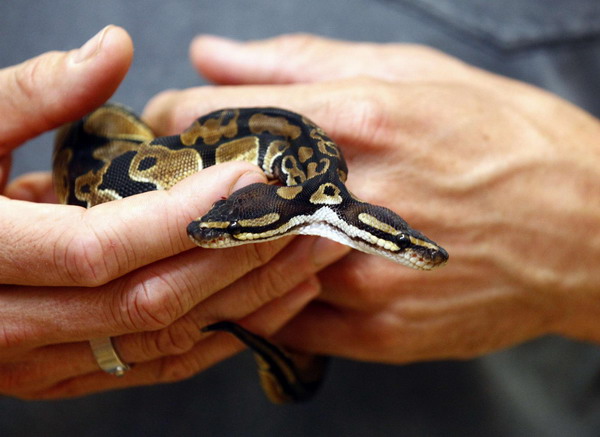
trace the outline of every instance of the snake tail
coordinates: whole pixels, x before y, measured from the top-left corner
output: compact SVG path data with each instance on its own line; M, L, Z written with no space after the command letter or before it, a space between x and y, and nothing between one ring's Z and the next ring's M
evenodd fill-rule
M327 364L328 359L324 356L303 354L286 350L273 344L264 338L249 331L238 324L227 321L222 321L204 327L201 332L223 331L233 335L252 350L258 365L261 385L265 394L271 402L278 404L307 401L313 397L320 387Z

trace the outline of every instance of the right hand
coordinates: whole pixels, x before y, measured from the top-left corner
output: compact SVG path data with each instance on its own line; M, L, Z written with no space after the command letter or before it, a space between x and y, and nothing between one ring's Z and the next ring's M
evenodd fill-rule
M50 174L25 175L6 187L11 151L31 137L79 117L103 103L112 94L128 70L132 55L132 43L121 28L109 27L80 51L48 53L16 66L0 70L0 192L0 268L0 348L0 394L32 399L74 396L114 388L177 380L191 376L242 348L234 339L200 333L200 327L222 319L238 320L259 334L270 335L299 311L320 289L314 273L348 252L344 247L316 238L281 239L271 243L220 250L195 249L185 232L187 223L206 212L216 200L245 185L264 181L264 176L251 164L235 163L208 169L188 178L169 191L151 192L89 208L36 202L52 200ZM87 339L111 336L121 359L136 366L121 379L100 371Z
M348 188L361 199L393 209L444 246L450 254L448 266L427 275L356 251L319 274L324 292L277 334L277 341L291 349L318 354L390 363L471 358L550 333L600 342L599 245L600 202L600 121L557 97L529 85L483 71L429 48L402 44L378 44L337 41L305 35L287 35L268 40L241 43L207 36L196 39L191 48L192 61L206 78L222 86L164 92L151 100L144 114L165 128L164 134L177 132L197 114L228 106L280 106L302 113L322 127L342 148L349 168Z

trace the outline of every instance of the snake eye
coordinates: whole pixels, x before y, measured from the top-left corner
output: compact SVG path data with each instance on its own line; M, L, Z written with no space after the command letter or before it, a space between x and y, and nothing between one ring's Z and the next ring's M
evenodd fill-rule
M228 228L229 231L235 231L240 229L241 227L241 226L237 221L233 221L229 223Z
M396 236L396 243L400 249L406 249L411 243L409 237L406 235L401 233Z

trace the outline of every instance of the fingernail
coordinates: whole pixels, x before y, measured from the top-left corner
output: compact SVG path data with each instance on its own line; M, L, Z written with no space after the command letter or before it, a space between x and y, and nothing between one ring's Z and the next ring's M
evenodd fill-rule
M351 248L326 238L318 238L313 245L312 250L312 255L314 263L319 267L328 265L341 258L350 252Z
M108 25L99 32L78 49L74 52L73 59L75 63L80 63L90 59L94 56L99 52L104 38L107 33L112 26Z
M240 176L238 179L233 185L230 191L232 193L244 187L254 183L258 183L265 182L265 176L263 172L257 171L248 171Z

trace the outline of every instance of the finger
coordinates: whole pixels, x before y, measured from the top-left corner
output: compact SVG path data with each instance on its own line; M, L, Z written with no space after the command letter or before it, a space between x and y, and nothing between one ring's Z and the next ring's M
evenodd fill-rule
M359 336L363 333L371 331L362 323L367 323L369 313L362 313L357 311L341 309L320 301L316 301L311 303L298 315L288 322L274 337L277 343L284 344L297 351L315 354L336 356L357 359L365 340L370 343L376 336L369 338Z
M263 308L311 277L319 270L346 255L350 249L329 240L313 238L298 238L278 254L267 264L252 271L227 287L208 297L177 321L162 330L128 335L116 338L115 341L124 359L130 362L148 361L162 356L179 354L189 351L204 335L200 331L203 327L220 320L240 320L261 308L258 312L262 314ZM259 323L248 327L257 330L257 334L267 334L270 330L266 330ZM271 313L267 311L264 316L256 316L256 321L263 321Z
M408 322L404 325L397 318L386 313L373 313L339 308L319 301L313 301L303 311L284 326L274 337L276 344L284 344L291 349L312 354L342 357L348 359L396 363L412 362L429 358L418 349L419 341L424 344L429 340L421 338L427 333L416 323Z
M312 276L283 295L266 304L258 310L241 320L241 324L252 332L265 337L271 336L295 316L312 300L317 297L320 291L320 285L318 279Z
M539 90L529 85L513 81L467 64L458 59L427 46L410 44L382 44L340 41L304 34L291 34L264 40L243 42L207 35L196 37L190 47L190 55L193 65L209 80L220 85L309 83L366 77L397 83L418 83L457 84L472 88L477 87L502 99L509 97L511 104L518 103L538 119L541 110L556 117L555 110L564 103L551 94L541 101ZM514 88L508 91L507 86Z
M288 324L275 336L275 340L295 349L312 353L338 356L359 360L396 363L402 363L438 359L468 359L535 338L548 332L556 332L554 321L548 322L548 313L538 305L523 305L521 290L501 290L481 280L481 286L467 296L459 290L438 294L437 298L423 299L424 293L411 299L399 300L380 311L348 309L319 301L312 303ZM556 307L546 305L552 312Z
M335 142L343 147L344 155L349 165L355 156L359 156L361 161L379 165L387 161L371 162L369 158L371 152L381 152L376 148L390 143L390 139L398 136L398 124L426 130L435 118L429 116L424 120L417 119L411 110L415 107L422 112L426 103L419 108L419 98L423 97L422 88L411 85L399 85L374 79L362 78L341 81L291 85L199 87L178 91L164 91L149 101L144 111L144 117L159 135L172 135L180 133L191 125L195 119L212 111L228 107L258 107L271 106L284 108L306 116L323 129ZM368 183L373 183L377 179L371 179ZM429 96L429 101L437 96ZM351 189L352 180L352 176L349 181Z
M19 287L3 286L0 290L0 306L4 309L0 323L0 357L5 361L41 346L149 331L158 331L170 326L200 302L219 290L229 286L246 273L267 262L291 240L280 239L273 242L221 250L194 250L154 263L131 274L124 278L94 289L79 287L58 288L54 287ZM229 304L235 304L235 300L229 300ZM246 312L254 311L256 306Z
M282 84L336 80L364 76L368 76L389 81L404 80L449 80L463 77L471 69L459 61L436 50L422 46L403 44L382 44L347 42L323 38L305 34L279 36L275 38L259 41L243 42L207 35L196 37L190 47L190 56L193 64L206 79L217 84Z
M372 142L375 135L387 135L388 123L392 121L393 109L397 111L395 96L404 90L398 89L386 82L365 78L332 82L326 82L314 84L255 86L198 87L179 91L171 90L160 93L149 101L143 113L143 118L161 135L179 134L197 118L209 112L226 107L263 106L273 106L285 108L305 115L320 126L337 141L353 141L363 137Z
M68 378L89 373L91 369L98 370L98 365L95 361L88 342L78 342L76 343L68 343L39 348L27 352L6 362L0 362L0 392L6 395L11 395L23 398L33 398L31 394L52 386L58 382Z
M0 364L0 392L7 394L19 394L23 397L30 393L37 393L46 390L62 381L83 375L99 373L99 368L88 342L81 342L60 344L33 349L15 359ZM266 305L257 312L248 317L243 321L245 326L267 335L274 332L295 315L312 299L319 293L319 285L317 279L313 277ZM219 360L241 349L240 345L227 336L220 336L219 340L212 339L209 343L214 343L215 355L214 359ZM191 352L193 346L184 352ZM110 382L111 378L101 378ZM120 358L125 359L122 353Z
M98 286L137 268L163 258L171 256L193 247L186 233L187 223L204 214L214 202L247 184L265 181L264 174L248 163L231 163L226 165L211 167L184 180L168 191L154 191L99 205L87 210L80 207L60 205L37 204L0 198L0 240L3 244L0 253L0 283L31 285L71 285Z
M464 265L456 267L453 262L453 268L445 268L434 273L405 268L393 262L360 252L354 250L350 255L319 272L319 276L323 290L318 300L336 307L350 310L376 312L382 311L389 307L391 302L398 304L408 304L417 300L426 301L433 306L446 300L448 296L447 284L463 284L469 276L469 271L483 268L477 261L473 262L463 261ZM454 292L461 290L454 288Z
M53 188L52 175L48 172L33 172L21 176L11 182L6 188L4 194L11 199L39 203L57 203L57 198Z
M61 368L59 362L54 362L49 367L59 373L60 377L46 375L46 380L39 383L36 390L30 383L26 394L20 396L32 399L48 399L77 396L110 389L177 381L188 378L243 349L239 342L220 333L215 333L208 336L185 353L165 357L144 363L137 364L120 379L99 370L87 345L82 342L70 347L72 355L63 355L70 352L63 349L62 362L66 356L73 356L75 361L79 361L83 364L66 367L67 371ZM313 278L297 287L240 323L250 328L257 323L267 322L261 327L266 336L281 328L292 316L296 314L312 299L318 294L319 288L317 280ZM25 379L26 372L22 371L20 380ZM91 368L86 372L81 372L91 364ZM40 367L40 372L45 371Z
M340 308L318 301L313 301L302 312L275 334L274 341L278 344L284 344L291 349L312 354L342 357L355 360L385 362L399 364L427 359L417 345L428 342L422 338L426 333L425 329L421 328L418 322L408 321L404 324L396 317L385 312L378 313Z
M166 286L162 291L160 285L151 291L157 295L163 294L165 298L156 300L154 307L145 310L158 320L168 313L167 319L176 319L187 310L174 308L171 302L191 302L207 298L184 317L171 324L169 320L160 321L169 326L158 331L138 333L113 337L113 343L121 358L128 363L148 362L165 356L185 354L207 335L200 332L201 328L217 320L242 320L245 326L261 335L270 335L285 320L291 319L299 310L298 301L306 302L318 292L318 283L313 273L347 253L347 248L324 239L304 238L296 241L266 266L256 270L209 298L211 291L202 292L202 284L214 267L195 260L195 273L184 279L186 269L175 273L170 279L152 282L186 284L181 288ZM59 326L50 326L47 321L44 328L52 333L76 331L76 335L67 335L70 341L91 335L90 330L98 324L98 315L105 313L103 302L98 302L95 306L96 315L86 317L80 321L69 322L64 319L74 319L67 314L70 308L60 308L56 318L65 321ZM88 364L61 369L48 363L48 367L53 378L63 379L68 376L96 371L97 363L88 357L81 357L78 361ZM32 361L30 351L17 361L12 357L4 357L5 364L14 375L11 363ZM224 286L223 275L218 275L210 280L217 283L214 289ZM24 315L29 330L36 330L31 321ZM217 250L214 255L226 255L233 261L232 255ZM110 336L117 333L104 331L101 335ZM226 261L222 259L212 260L217 265ZM134 307L147 307L144 303L138 302ZM41 355L49 361L55 355ZM35 351L54 350L49 346ZM161 271L161 265L155 265L154 271ZM54 335L53 341L66 341ZM226 316L214 318L222 312ZM20 372L10 378L17 379ZM188 263L184 261L184 266L189 267ZM146 329L156 328L147 325ZM83 306L80 298L79 307ZM48 335L43 340L48 342Z
M125 75L132 60L133 50L131 39L123 29L113 26L107 26L80 49L69 52L49 52L18 65L0 70L0 113L4 119L0 126L0 155L4 155L11 149L28 139L62 124L80 117L99 106L111 96Z

